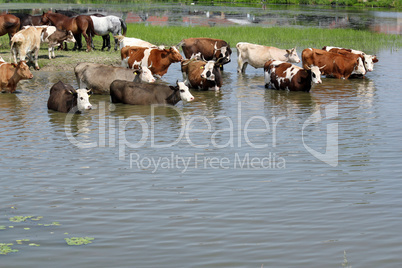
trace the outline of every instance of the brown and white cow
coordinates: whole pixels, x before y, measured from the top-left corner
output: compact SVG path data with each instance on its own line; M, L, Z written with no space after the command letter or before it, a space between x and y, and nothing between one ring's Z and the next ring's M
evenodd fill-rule
M317 66L321 69L321 73L329 77L348 79L353 73L365 75L366 71L362 59L356 55L358 58L354 57L346 56L341 54L330 52L323 50L312 48L303 49L302 56L303 67L306 69L312 65Z
M363 61L366 71L369 72L373 71L374 67L374 63L378 62L378 57L377 59L376 55L369 55L365 53L362 51L351 49L336 47L329 46L325 46L321 49L330 52L332 52L346 55L349 53L350 53L363 56Z
M155 79L149 69L146 67L141 68L140 72L137 70L133 70L125 68L102 64L92 63L83 62L78 64L74 69L78 85L79 88L83 82L84 84L96 94L110 94L110 84L115 80L122 80L133 81L139 77L141 81L148 82L155 82Z
M82 112L91 109L92 105L90 104L89 99L90 90L84 89L74 89L71 85L62 83L64 82L59 81L51 87L50 92L47 104L48 109L60 112L66 113L72 110L75 112Z
M179 62L183 59L177 48L173 46L168 49L160 49L156 47L152 47L148 48L144 47L133 46L129 47L122 47L121 52L122 66L127 66L132 69L135 62L141 62L142 67L148 67L153 75L157 75L162 76L167 73L169 66L173 63Z
M224 59L222 58L217 61L207 61L195 59L190 59L182 61L181 66L181 70L183 75L184 83L188 86L195 89L209 90L211 88L217 91L222 87L222 80L221 69L220 71L222 65L220 61Z
M264 69L265 87L267 88L271 87L275 89L280 89L292 91L304 91L309 92L311 88L313 83L319 84L322 83L321 78L320 69L316 66L311 66L306 70L300 67L293 65L292 64L274 60L270 60L265 63Z
M217 61L218 59L223 58L221 61L221 65L226 64L231 61L231 57L232 51L229 44L225 41L220 39L206 38L187 38L189 39L184 39L178 44L182 46L183 52L186 58L190 59L194 54L201 53L202 58L208 61L211 60Z
M23 29L16 33L11 39L11 52L14 62L17 63L17 55L19 55L20 61L24 61L28 53L28 55L32 61L32 53L34 53L35 59L35 69L38 70L40 69L37 61L38 57L39 50L40 48L41 34L44 28L32 26L25 29Z
M1 91L13 93L16 89L17 85L20 80L27 79L32 79L33 75L29 69L29 68L25 61L21 61L17 64L13 63L6 63L0 56L0 89Z
M281 49L274 47L266 46L244 42L240 42L236 44L236 48L238 53L238 67L237 69L238 73L245 73L248 64L255 68L263 68L265 63L270 60L278 60L284 62L299 63L300 59L297 54L296 47L291 49Z
M65 42L69 43L70 42L75 43L76 41L72 32L70 31L63 30L59 30L54 26L40 26L45 28L42 33L41 36L41 42L44 43L48 43L49 60L50 59L55 58L55 51L54 53L55 47L59 46Z

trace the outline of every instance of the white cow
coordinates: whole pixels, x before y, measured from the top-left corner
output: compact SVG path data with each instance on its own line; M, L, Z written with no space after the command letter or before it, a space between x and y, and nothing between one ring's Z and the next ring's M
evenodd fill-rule
M263 68L265 63L269 60L278 60L284 62L299 63L300 59L297 54L296 48L290 49L280 49L275 47L271 47L255 44L244 42L238 42L236 47L238 54L238 67L237 69L238 73L244 73L247 66L249 64L255 68Z
M40 69L37 61L38 57L38 53L40 48L41 33L45 29L40 27L39 28L35 27L30 27L21 30L14 35L11 39L11 52L14 62L17 63L17 57L19 54L20 61L24 61L27 55L29 55L30 59L32 58L31 52L35 54L35 69L38 70Z

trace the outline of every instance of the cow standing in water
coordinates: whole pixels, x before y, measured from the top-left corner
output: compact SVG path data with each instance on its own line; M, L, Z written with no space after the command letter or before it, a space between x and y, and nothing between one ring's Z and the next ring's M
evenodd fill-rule
M336 53L330 52L323 50L312 48L308 48L303 50L302 55L303 67L306 69L312 65L320 67L321 73L329 77L348 79L352 74L365 74L366 72L363 62L360 56L356 55L352 57Z
M208 90L211 88L217 91L222 87L222 77L220 68L222 66L220 61L222 58L217 61L207 61L195 59L191 59L182 61L181 66L181 70L183 75L184 83L190 87L196 89Z
M171 105L176 105L180 100L189 101L195 100L193 96L189 91L188 87L182 82L177 82L175 86L169 86L161 84L156 84L132 82L120 80L115 80L110 86L111 101L114 103L121 103L135 105L150 105L154 104Z
M64 82L59 81L51 87L49 96L47 104L48 109L60 112L67 113L74 109L74 112L81 112L93 108L89 101L89 95L90 91L86 89L74 89L71 85L62 83Z
M120 80L133 81L138 78L142 81L151 83L156 81L151 72L147 67L143 67L136 69L129 69L121 67L94 63L88 63L84 62L78 64L74 69L79 88L83 82L84 84L96 94L110 94L110 84L115 80Z
M27 79L32 79L33 75L29 69L29 67L25 61L21 61L17 64L13 63L6 63L0 56L0 92L7 92L11 93L15 92L17 85L20 80Z
M238 67L237 69L238 73L244 73L249 63L253 68L264 68L265 63L270 60L278 60L283 62L298 63L301 61L297 54L296 48L288 49L279 49L279 48L260 45L243 42L238 42L236 47L238 54Z
M179 43L182 47L183 52L186 58L189 59L194 55L200 53L202 58L207 61L212 60L216 61L222 58L221 65L227 64L231 61L231 57L232 51L229 44L225 41L220 39L204 38L187 38L189 39L184 39Z
M179 62L183 59L177 48L173 46L168 49L160 49L156 47L148 47L126 46L121 49L122 66L127 66L130 68L136 67L134 63L141 63L141 67L148 67L152 74L162 76L167 73L169 66L173 63Z
M267 88L271 87L275 89L279 89L293 91L304 91L309 92L311 88L313 83L318 84L322 83L320 76L321 76L319 68L316 66L311 66L306 70L300 67L293 65L292 64L274 60L271 60L265 63L264 69L265 87Z

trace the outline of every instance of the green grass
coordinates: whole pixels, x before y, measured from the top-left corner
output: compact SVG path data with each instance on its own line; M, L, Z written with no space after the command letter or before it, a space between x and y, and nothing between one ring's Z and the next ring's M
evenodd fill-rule
M234 26L226 27L222 26L210 27L204 27L200 26L194 27L172 26L167 27L163 26L148 26L141 24L128 24L127 36L139 38L148 41L157 45L177 45L183 38L196 37L206 37L222 39L230 43L233 48L237 42L247 42L283 48L290 48L296 46L302 49L310 47L320 48L326 45L347 47L369 52L377 50L381 48L396 47L398 48L402 46L402 37L399 35L391 35L348 29L330 29L308 28L294 28L274 27L268 28L244 26Z

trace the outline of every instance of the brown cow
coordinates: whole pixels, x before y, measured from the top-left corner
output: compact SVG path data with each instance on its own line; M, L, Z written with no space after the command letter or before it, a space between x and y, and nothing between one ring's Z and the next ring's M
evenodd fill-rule
M312 65L319 67L321 69L321 73L327 76L333 76L339 79L341 78L348 79L352 73L361 74L365 74L365 70L362 59L359 56L358 59L340 54L329 52L323 50L312 48L308 48L303 50L302 55L302 60L304 69L308 69Z
M121 49L122 66L127 66L132 69L135 62L141 62L141 65L149 68L153 75L157 75L162 76L167 72L169 66L173 63L182 61L183 58L176 47L172 47L168 49L161 49L154 47L149 47L151 48L133 46L129 47L127 46Z
M181 41L179 45L181 45L185 57L189 59L192 56L200 52L202 56L205 60L217 60L221 58L225 58L222 60L222 64L226 64L230 62L230 58L232 51L229 44L225 41L220 39L204 38L188 38Z
M362 51L351 49L336 47L329 46L325 46L321 49L324 50L325 50L329 52L340 53L338 54L348 55L349 53L353 54L360 55L363 57L363 60L366 71L370 72L373 71L374 65L374 63L378 62L378 57L377 59L376 55L369 55L365 53Z
M33 75L30 71L28 66L25 61L21 61L17 64L13 63L6 63L0 56L0 89L3 93L3 91L12 93L16 90L17 84L20 80L27 79L32 79Z

